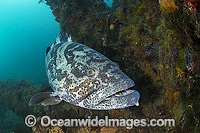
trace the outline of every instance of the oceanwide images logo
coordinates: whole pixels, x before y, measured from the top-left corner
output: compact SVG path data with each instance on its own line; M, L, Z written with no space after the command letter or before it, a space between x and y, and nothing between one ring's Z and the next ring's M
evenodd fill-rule
M52 126L58 126L63 127L61 126L70 127L76 127L81 126L79 127L86 126L91 127L89 126L96 127L109 127L113 126L120 127L125 127L128 129L133 129L131 128L140 126L143 127L147 127L151 126L154 127L156 126L161 127L165 126L166 127L174 127L175 125L175 120L173 119L152 119L148 121L145 119L111 119L107 117L106 115L104 119L99 119L97 115L93 120L89 115L87 119L52 119L48 116L43 116L40 121L41 125L45 127ZM25 119L25 123L28 127L32 127L36 124L36 120L35 116L31 115L28 115Z

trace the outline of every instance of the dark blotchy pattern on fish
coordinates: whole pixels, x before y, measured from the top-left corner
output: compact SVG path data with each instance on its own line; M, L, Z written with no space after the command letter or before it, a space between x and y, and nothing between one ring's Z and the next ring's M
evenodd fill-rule
M118 92L129 88L134 86L134 82L123 73L116 64L107 58L103 55L92 49L82 44L78 43L70 42L62 43L52 44L51 48L48 53L46 57L46 69L49 80L51 86L55 92L53 95L58 95L61 99L73 104L84 107L89 108L95 109L96 105L103 101L102 106L97 108L101 108L105 105L103 104L106 97L108 97ZM112 108L114 103L109 104L105 102L107 109ZM118 84L123 84L122 86Z

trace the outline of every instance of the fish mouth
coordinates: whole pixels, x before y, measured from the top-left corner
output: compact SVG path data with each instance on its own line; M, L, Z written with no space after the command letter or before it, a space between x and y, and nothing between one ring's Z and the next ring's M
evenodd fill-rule
M139 93L135 90L129 89L135 85L134 81L127 77L126 77L125 81L123 78L120 82L118 82L113 85L103 88L101 88L91 94L85 99L84 98L83 105L84 107L89 109L104 110L116 109L128 107L129 106L138 105L138 102L140 97Z
M98 110L105 110L118 109L125 108L131 106L135 106L133 105L139 106L139 101L140 95L138 91L134 90L126 90L124 91L129 91L128 93L124 95L118 96L118 94L112 95L114 96L109 97L102 101L100 103L93 107L93 109Z
M117 92L114 94L106 98L102 101L100 103L105 101L109 101L111 99L115 97L120 97L128 95L134 92L135 90L129 88L129 89L124 90Z

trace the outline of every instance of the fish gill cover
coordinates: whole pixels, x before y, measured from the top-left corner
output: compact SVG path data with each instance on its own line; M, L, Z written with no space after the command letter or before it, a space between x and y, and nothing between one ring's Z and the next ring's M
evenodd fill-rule
M84 108L98 110L105 110L118 109L127 107L135 105L139 106L139 100L140 96L138 92L134 90L128 90L136 84L132 80L123 73L116 64L103 55L96 51L82 44L73 42L63 42L62 40L56 39L57 41L52 44L50 48L46 54L46 70L50 85L55 92L53 94L49 92L49 98L47 93L43 93L34 95L30 100L29 105L31 105L40 101L43 106L51 105L50 98L53 104L59 103L63 100L70 103ZM46 99L49 99L47 104ZM59 96L60 100L57 99Z
M56 118L85 118L89 115L95 116L96 115L103 119L106 114L111 118L123 118L127 119L144 118L149 121L152 118L160 119L167 118L174 118L176 122L176 127L134 127L130 130L122 127L79 127L75 128L57 127L41 127L39 122L33 127L33 132L55 131L70 132L151 132L199 132L200 128L199 124L200 116L200 94L199 90L200 82L200 55L199 51L200 31L200 4L198 0L151 0L147 1L135 0L114 0L113 4L118 3L116 6L108 7L103 0L44 0L50 7L61 27L61 33L67 33L71 35L74 42L78 42L86 45L101 53L119 65L121 70L135 82L135 86L141 95L139 107L131 107L117 110L101 111L92 111L85 109L63 102L55 106L50 106L50 110L39 106L28 106L28 102L32 95L41 92L52 91L48 84L43 84L40 88L36 89L26 82L15 83L11 82L7 83L1 83L3 89L1 91L2 96L0 100L9 108L13 110L18 114L22 116L29 114L33 114L37 116L38 122L43 114Z

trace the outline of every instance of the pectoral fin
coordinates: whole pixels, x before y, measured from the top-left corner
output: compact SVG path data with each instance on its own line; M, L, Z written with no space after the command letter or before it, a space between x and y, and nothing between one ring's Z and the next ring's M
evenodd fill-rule
M34 104L40 104L44 106L54 105L59 103L63 100L60 99L60 97L52 95L52 92L41 92L43 93L39 93L31 97L30 101L29 102L29 106L33 105Z

